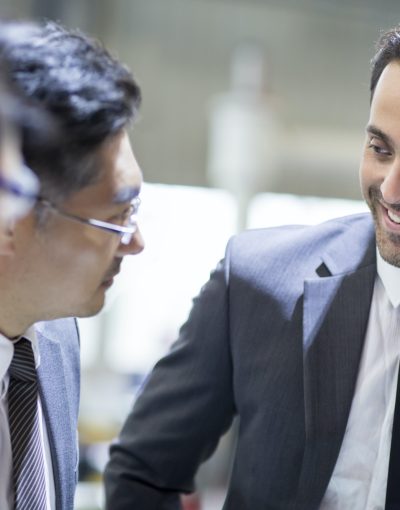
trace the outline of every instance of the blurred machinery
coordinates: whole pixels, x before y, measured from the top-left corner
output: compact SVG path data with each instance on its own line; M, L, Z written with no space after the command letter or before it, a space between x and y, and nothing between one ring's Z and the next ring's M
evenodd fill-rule
M260 190L273 188L279 167L280 147L281 143L280 124L273 108L271 97L267 94L265 61L261 48L254 43L243 43L237 47L233 55L231 65L231 89L226 93L215 97L211 105L210 114L209 137L208 177L210 184L216 187L229 190L237 200L238 208L238 230L245 229L247 211L250 200Z

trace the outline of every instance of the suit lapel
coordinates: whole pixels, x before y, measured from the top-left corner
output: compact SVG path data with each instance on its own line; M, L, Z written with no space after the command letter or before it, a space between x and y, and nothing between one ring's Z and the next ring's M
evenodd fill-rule
M71 450L71 445L75 445L76 439L73 435L71 421L61 349L59 343L50 340L37 331L41 359L38 372L39 382L39 388L44 416L50 445L56 497L56 508L64 508L63 495L73 493L75 482L70 466Z
M358 269L334 276L305 281L303 326L304 328L304 376L305 428L306 432L304 457L299 482L298 496L296 500L299 504L296 508L317 508L328 484L335 465L343 438L351 405L368 319L376 270L375 263L360 264ZM366 259L371 260L371 253L368 253Z

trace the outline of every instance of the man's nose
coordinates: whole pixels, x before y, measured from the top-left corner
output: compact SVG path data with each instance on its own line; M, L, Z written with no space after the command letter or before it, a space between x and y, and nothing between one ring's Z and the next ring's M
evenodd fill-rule
M137 229L133 235L132 238L128 244L124 244L120 242L117 253L117 256L122 257L128 255L134 255L138 254L143 250L145 245L144 240L139 227Z
M400 204L400 161L396 161L391 166L382 183L380 187L383 199L387 204Z

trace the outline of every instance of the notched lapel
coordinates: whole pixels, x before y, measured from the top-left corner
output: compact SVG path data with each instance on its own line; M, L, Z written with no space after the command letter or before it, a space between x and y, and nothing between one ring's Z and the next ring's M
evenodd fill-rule
M41 356L40 366L38 371L40 395L48 434L51 452L56 495L56 508L68 508L72 503L68 506L64 500L68 494L73 494L75 483L75 479L70 467L71 451L76 449L76 439L72 434L71 421L61 349L59 343L50 340L37 331Z
M305 282L303 327L304 331L304 387L306 438L305 449L298 490L297 508L311 510L318 507L328 484L338 455L344 434L351 405L368 318L376 270L374 263L345 274L309 280Z

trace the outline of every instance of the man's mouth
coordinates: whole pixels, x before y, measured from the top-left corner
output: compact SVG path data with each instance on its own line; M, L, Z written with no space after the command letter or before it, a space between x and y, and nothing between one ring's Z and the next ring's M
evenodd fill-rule
M115 276L117 276L119 274L120 270L118 268L118 270L109 275L106 276L101 285L105 287L110 287L113 283Z
M389 206L381 200L378 201L382 212L381 220L383 221L382 226L387 232L393 235L399 236L400 232L400 211L397 210L397 206Z
M400 215L396 214L392 211L389 209L387 209L387 213L390 220L397 224L400 224Z
M110 278L103 281L101 285L102 287L107 288L111 287L113 285L114 281L113 277L110 277Z
M397 231L400 225L400 204L387 204L385 201L379 188L375 187L371 187L369 190L369 199L368 201L371 209L376 219L379 208L383 216L382 220L383 219L389 229L390 229L391 224Z

